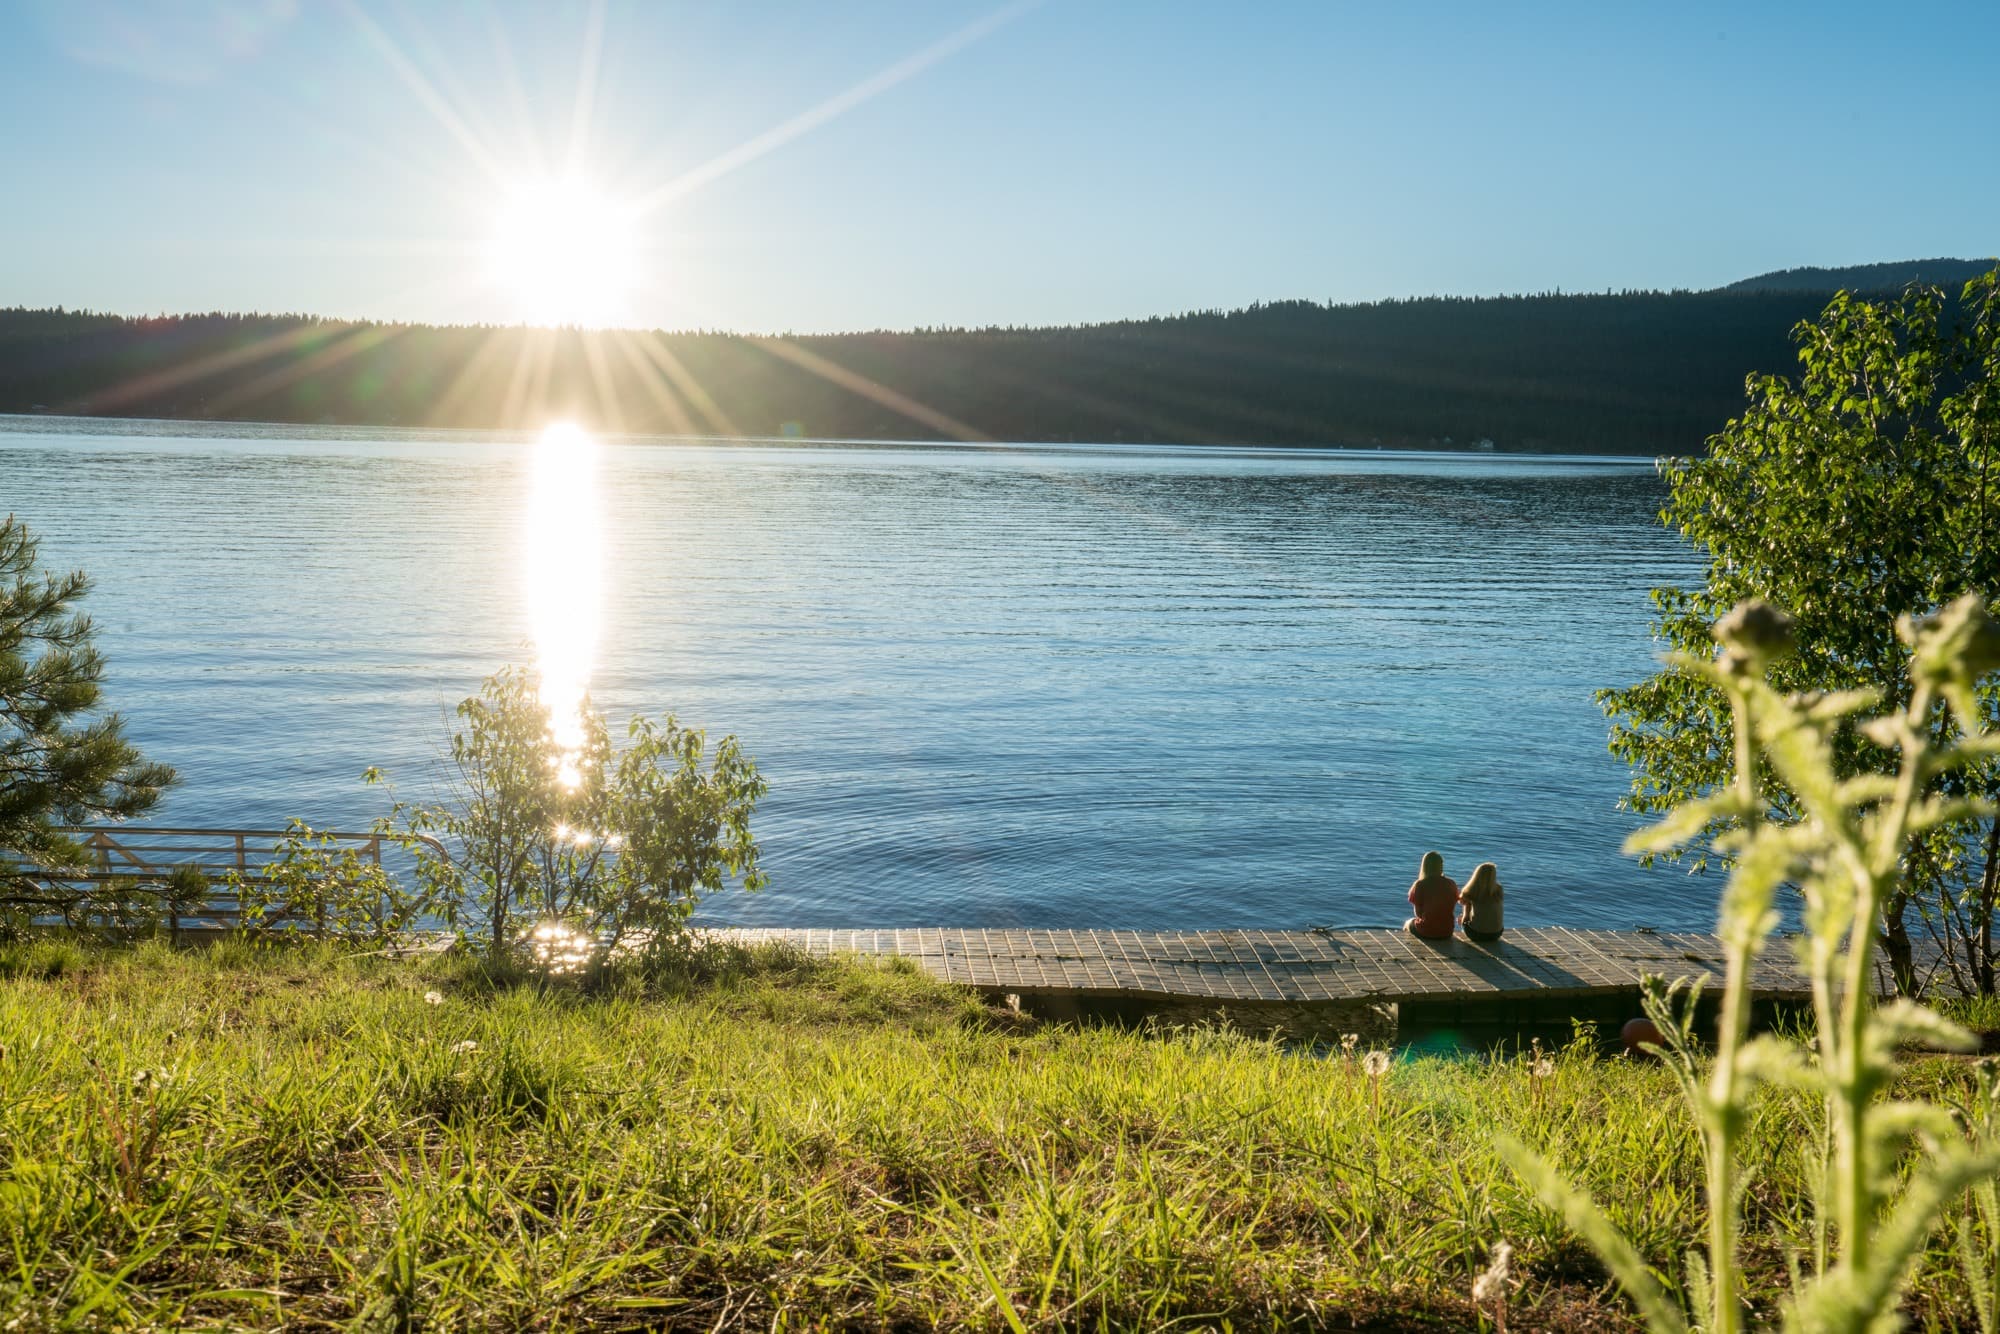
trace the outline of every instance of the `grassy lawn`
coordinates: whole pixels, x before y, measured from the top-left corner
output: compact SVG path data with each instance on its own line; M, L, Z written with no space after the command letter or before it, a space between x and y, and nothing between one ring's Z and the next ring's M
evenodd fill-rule
M0 1324L9 1329L167 1324L368 1328L783 1327L1186 1327L1479 1328L1468 1287L1497 1240L1516 1247L1515 1329L1627 1329L1626 1307L1583 1247L1501 1165L1490 1139L1503 1126L1555 1157L1675 1276L1703 1221L1696 1139L1667 1074L1577 1043L1539 1079L1526 1061L1400 1059L1378 1080L1357 1060L1318 1057L1218 1032L1148 1034L1033 1026L903 968L734 954L685 977L615 980L592 992L488 976L470 959L406 962L226 945L198 954L153 947L103 955L43 942L0 955ZM1812 1246L1803 1184L1815 1150L1810 1118L1784 1095L1760 1103L1748 1220L1764 1305L1785 1284L1785 1252ZM1912 1297L1917 1327L1948 1328L1966 1297L1938 1237ZM1932 1058L1907 1081L1947 1097L1971 1083L1964 1065Z

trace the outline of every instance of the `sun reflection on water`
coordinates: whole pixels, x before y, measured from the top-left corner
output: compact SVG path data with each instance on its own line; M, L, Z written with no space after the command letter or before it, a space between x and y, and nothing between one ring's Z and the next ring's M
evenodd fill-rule
M597 942L588 934L558 920L549 920L537 924L528 935L529 951L536 965L548 973L563 975L581 972L589 966L597 950Z
M548 710L560 782L573 788L582 780L578 760L585 741L583 713L598 640L602 575L601 516L596 478L598 443L575 424L556 423L545 430L533 449L524 550L527 608L536 657L541 702Z

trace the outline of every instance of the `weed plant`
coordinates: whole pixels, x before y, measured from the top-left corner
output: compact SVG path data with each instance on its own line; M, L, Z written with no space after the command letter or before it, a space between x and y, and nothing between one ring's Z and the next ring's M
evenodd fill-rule
M1988 1237L1979 1244L1971 1216L1960 1229L1959 1252L1981 1325L1992 1326L1993 1178L2000 1170L2000 1138L1992 1134L1992 1085L1956 1111L1938 1100L1894 1096L1899 1049L1912 1044L1975 1052L1980 1044L1967 1029L1907 1000L1875 1005L1873 957L1886 906L1903 891L1908 859L1924 833L1993 812L1989 802L1932 794L1938 777L2000 755L2000 734L1989 733L1976 691L1983 676L2000 668L2000 628L1971 594L1921 621L1903 617L1896 628L1908 652L1909 693L1877 716L1863 716L1885 702L1877 689L1783 694L1768 684L1769 666L1793 650L1792 618L1763 602L1742 603L1714 626L1719 656L1672 655L1671 667L1718 689L1730 701L1734 782L1687 804L1628 842L1628 850L1655 852L1685 844L1719 822L1732 830L1717 845L1734 860L1718 915L1727 966L1713 1052L1696 1037L1696 995L1648 978L1646 1010L1666 1038L1659 1052L1675 1075L1702 1136L1709 1210L1706 1244L1685 1256L1685 1299L1671 1296L1630 1237L1535 1151L1502 1136L1509 1158L1590 1242L1658 1334L1733 1334L1753 1324L1743 1293L1742 1199L1753 1172L1744 1141L1763 1085L1806 1094L1822 1104L1810 1173L1811 1238L1789 1250L1793 1292L1782 1313L1785 1328L1815 1334L1872 1334L1900 1326L1899 1295L1948 1212L1970 1194ZM1749 1035L1749 976L1777 926L1774 896L1787 884L1802 892L1805 930L1790 943L1813 993L1814 1029L1809 1043ZM1837 742L1852 735L1892 757L1887 770L1843 764ZM1776 821L1761 781L1768 770L1794 795L1797 817Z

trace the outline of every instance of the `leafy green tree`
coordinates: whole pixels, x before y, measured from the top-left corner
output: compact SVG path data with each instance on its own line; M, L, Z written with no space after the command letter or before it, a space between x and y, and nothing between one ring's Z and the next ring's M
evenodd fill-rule
M1753 376L1747 410L1710 440L1706 456L1663 460L1672 495L1660 518L1708 553L1701 587L1656 589L1656 634L1678 655L1699 654L1710 642L1710 629L1734 603L1762 597L1796 617L1796 653L1773 666L1772 686L1784 691L1877 689L1892 710L1912 698L1911 656L1892 631L1893 612L1942 606L1963 593L2000 591L2000 268L1965 285L1952 333L1943 330L1941 292L1913 285L1899 300L1875 303L1840 293L1817 319L1797 325L1799 377ZM1629 809L1659 814L1723 789L1729 781L1733 751L1729 703L1711 680L1676 664L1635 686L1598 693L1611 722L1610 749L1634 767ZM1915 986L1907 911L1913 901L1953 944L1969 981L1988 993L1994 988L1993 918L2000 858L2000 823L1969 818L1916 831L1905 851L1906 876L1883 904L1883 944L1900 987ZM1933 795L2000 794L2000 763L1985 757L1929 778ZM1848 729L1833 741L1842 774L1884 773L1893 759ZM1722 814L1678 852L1703 866L1734 818ZM1780 780L1764 785L1776 820L1797 818L1797 796ZM1991 720L2000 694L1991 685L1980 696ZM1939 736L1955 725L1941 708L1931 722Z
M445 800L431 804L395 802L391 816L377 827L387 833L399 825L411 832L436 832L448 840L449 859L419 859L419 871L435 888L434 904L449 924L483 927L496 951L508 943L516 909L530 898L537 856L557 822L547 713L538 703L533 676L519 669L506 667L485 682L479 695L462 700L455 711L461 725L450 741L451 775ZM367 781L387 784L384 773L370 768Z
M272 860L252 871L229 870L221 880L236 896L241 930L252 931L309 927L317 936L350 944L384 944L417 921L430 905L422 878L415 889L407 886L351 843L294 819L275 846ZM420 855L427 847L411 837L398 840L407 851Z
M674 936L702 896L725 889L733 876L749 891L765 884L749 819L768 787L733 735L725 737L710 751L704 732L681 727L674 719L632 718L623 748L613 746L604 716L584 703L581 746L566 752L557 745L532 672L506 667L456 709L461 725L451 740L452 779L445 799L428 805L398 802L382 829L439 836L447 855L420 855L420 869L437 908L451 921L475 929L496 952L510 948L534 925L558 924L610 947L639 931L661 941Z
M119 715L100 711L103 658L92 643L93 623L76 608L90 587L84 573L55 574L39 567L38 542L26 525L10 516L0 521L0 915L11 930L38 916L118 915L122 905L88 883L64 886L18 870L24 865L59 871L86 869L89 854L78 841L61 833L61 826L136 817L151 809L176 776L170 766L146 761L125 738Z

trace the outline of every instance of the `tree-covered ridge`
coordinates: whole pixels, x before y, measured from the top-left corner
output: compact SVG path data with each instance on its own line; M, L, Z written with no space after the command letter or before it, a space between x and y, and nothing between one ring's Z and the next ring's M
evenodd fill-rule
M1833 268L1819 267L1800 267L1764 273L1732 283L1722 290L1735 291L1764 290L1812 291L1823 292L1842 290L1866 293L1886 293L1899 291L1910 283L1919 282L1954 290L1991 268L1995 261L1939 257Z
M305 316L213 314L140 319L60 310L0 310L0 411L374 425L528 428L561 414L609 431L715 435L1413 447L1473 446L1642 453L1692 452L1741 406L1745 374L1781 370L1792 360L1787 331L1823 306L1826 292L1718 291L1414 299L1339 306L1297 301L1077 327L945 329L770 338L708 332L591 331L341 322Z

